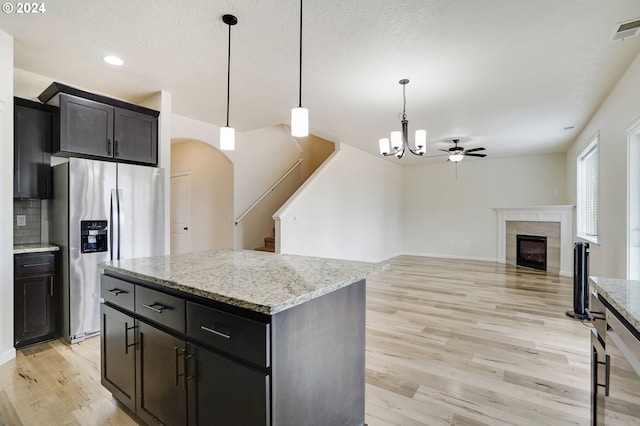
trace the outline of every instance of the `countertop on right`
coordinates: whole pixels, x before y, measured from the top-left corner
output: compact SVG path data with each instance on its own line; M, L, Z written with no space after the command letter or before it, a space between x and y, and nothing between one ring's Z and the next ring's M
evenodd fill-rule
M599 277L590 276L589 281L590 285L615 309L640 333L640 281Z

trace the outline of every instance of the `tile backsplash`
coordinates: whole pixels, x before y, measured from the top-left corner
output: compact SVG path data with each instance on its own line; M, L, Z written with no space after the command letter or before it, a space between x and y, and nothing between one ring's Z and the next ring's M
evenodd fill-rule
M14 236L13 241L14 245L36 243L40 243L42 238L41 233L41 200L24 200L14 199L14 207L13 224ZM18 226L18 215L24 215L26 220L25 226Z

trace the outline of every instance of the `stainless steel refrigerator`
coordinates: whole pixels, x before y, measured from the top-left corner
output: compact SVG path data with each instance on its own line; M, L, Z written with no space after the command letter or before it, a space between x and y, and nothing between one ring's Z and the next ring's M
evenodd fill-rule
M62 284L60 333L72 344L100 332L100 270L98 263L103 261L161 255L165 254L164 227L164 189L162 170L158 168L75 158L70 158L68 162L53 167L54 191L51 205L50 240L61 247L61 278Z

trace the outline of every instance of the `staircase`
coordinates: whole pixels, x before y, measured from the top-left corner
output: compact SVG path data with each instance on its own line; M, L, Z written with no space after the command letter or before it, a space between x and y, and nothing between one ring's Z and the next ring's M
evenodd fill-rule
M271 236L269 236L264 238L265 247L261 247L255 248L255 250L260 251L271 252L275 253L275 237Z

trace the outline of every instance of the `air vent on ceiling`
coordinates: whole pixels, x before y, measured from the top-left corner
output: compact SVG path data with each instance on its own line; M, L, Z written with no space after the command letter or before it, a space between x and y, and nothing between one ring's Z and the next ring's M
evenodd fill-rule
M618 24L615 27L611 37L610 36L610 41L621 40L633 37L640 35L640 19L636 19L634 20Z

